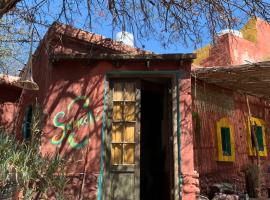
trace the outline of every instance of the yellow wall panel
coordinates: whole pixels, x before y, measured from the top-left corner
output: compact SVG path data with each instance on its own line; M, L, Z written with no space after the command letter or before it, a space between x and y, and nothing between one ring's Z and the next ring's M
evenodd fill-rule
M218 153L217 160L220 161L224 161L231 162L235 161L235 154L234 131L233 127L228 119L224 117L225 118L222 118L218 121L216 126L217 130L216 129L217 137L217 147ZM230 137L231 151L231 156L223 155L222 142L221 133L221 129L222 127L229 128L230 130Z
M264 151L259 151L259 155L262 156L267 156L267 151L265 135L265 124L264 120L258 118L252 117L248 119L247 136L248 149L249 155L254 156L256 155L256 148L252 146L251 131L251 125L255 125L256 124L257 126L261 126L262 128L263 139Z

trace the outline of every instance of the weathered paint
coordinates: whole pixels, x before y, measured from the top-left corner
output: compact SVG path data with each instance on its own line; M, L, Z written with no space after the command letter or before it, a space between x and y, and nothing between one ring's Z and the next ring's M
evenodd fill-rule
M194 66L202 66L209 67L214 66L216 67L221 66L234 65L245 64L251 62L255 62L269 60L270 50L270 45L266 45L270 39L270 25L266 22L259 18L257 18L257 21L252 20L248 22L247 27L243 28L244 37L243 38L236 36L231 33L224 34L215 38L215 44L210 47L206 45L207 49L203 48L203 51L198 50L198 59L194 61ZM252 28L248 30L247 28Z
M259 151L259 155L262 156L267 156L266 138L265 135L265 121L261 119L253 117L249 117L248 119L247 128L247 142L249 155L256 155L256 150L253 146L252 148L251 131L251 125L261 126L262 127L262 131L263 145L264 149L263 151Z
M90 107L90 99L85 96L78 96L68 104L67 109L66 107L67 113L61 111L56 114L53 120L53 122L54 126L61 129L60 138L57 134L51 138L51 143L55 145L57 145L62 144L67 134L67 132L70 132L67 139L69 144L71 148L80 149L87 145L88 143L89 138L86 134L86 137L82 140L78 142L75 141L75 136L79 134L77 133L86 126L88 130L85 132L88 132L92 124L97 122L100 118L98 114L93 113L93 112ZM83 101L82 109L86 112L81 116L77 118L76 117L72 118L65 122L65 118L70 114L73 106L76 103L81 100ZM96 113L99 113L98 109Z
M15 87L2 82L0 85L0 128L2 128L8 132L9 132L13 131L13 127L14 128L17 115L17 109L19 98L21 94L21 89Z
M194 121L195 126L199 125L199 131L194 126L194 139L195 169L200 173L200 186L203 193L205 193L208 187L217 182L226 182L235 183L233 178L237 178L240 180L237 186L241 189L245 188L244 172L241 170L249 163L255 162L256 157L249 155L247 138L248 128L248 111L245 96L238 93L209 84L204 83L197 80L197 88L193 87L193 112L198 113L198 120ZM235 153L235 162L222 162L218 161L218 148L216 128L216 124L220 119L225 117L230 121L234 131ZM270 148L270 133L269 135L270 127L270 102L262 99L249 96L249 100L251 109L252 116L261 119L265 121L265 137L267 152ZM261 157L262 183L262 192L265 198L267 196L267 187L270 186L268 170L270 160L269 155L265 157ZM197 96L194 95L196 89Z
M256 26L257 22L256 18L251 18L243 27L240 31L242 34L244 39L248 40L252 42L256 42L257 40L257 31Z
M101 146L100 163L100 171L98 183L98 190L97 199L100 200L102 199L102 191L103 177L104 165L103 167L104 159L104 155L105 157L104 151L104 147L105 137L104 139L106 124L106 112L107 108L106 104L107 96L107 88L105 84L106 82L107 77L105 74L104 79L104 85L103 102L103 106L102 123L102 127L101 134L102 132L101 139L102 141Z
M232 124L229 120L228 118L224 117L220 119L216 122L216 131L217 145L217 149L218 153L217 160L220 161L234 162L235 160L235 145L234 134L234 130ZM221 130L222 127L228 127L230 131L230 137L231 151L231 155L223 155L222 149L222 145Z
M0 103L0 123L1 121L0 127L8 132L12 131L13 128L15 124L14 123L14 122L16 118L17 108L17 104L8 102L4 102L6 103Z
M195 78L193 81L193 113L196 113L193 122L194 126L194 139L195 169L200 173L200 183L201 189L204 193L210 185L216 182L229 182L233 183L233 178L240 178L239 188L244 189L245 185L243 169L248 163L254 162L255 156L250 156L250 148L248 144L248 140L250 132L248 124L248 112L245 98L242 94L199 81ZM259 19L251 21L243 28L244 38L237 37L230 33L225 34L216 38L215 43L209 50L209 56L198 63L203 67L213 67L243 64L260 61L269 60L270 50L270 46L266 45L270 38L270 25L258 18ZM220 162L218 158L218 150L217 123L222 118L226 118L232 123L234 135L235 147L235 161L231 162ZM265 138L267 151L259 154L266 155L269 148L269 106L269 102L264 99L253 97L249 97L251 104L251 110L252 116L261 120L265 121ZM266 197L267 189L270 185L268 171L270 161L268 156L261 158L262 166L262 194ZM251 27L253 30L246 30Z
M139 72L151 73L162 76L169 71L178 71L181 75L179 83L180 104L179 111L180 115L181 147L180 151L181 161L181 170L174 173L182 172L179 178L183 177L183 184L180 188L182 192L182 199L195 199L195 193L197 190L197 179L196 175L194 176L192 131L191 114L191 92L190 63L183 62L180 67L178 62L152 62L149 69L144 62L124 62L119 66L115 66L114 63L104 61L100 62L61 61L52 63L49 59L49 52L61 51L65 53L72 52L89 52L89 44L81 40L88 35L76 39L84 43L80 45L74 40L69 40L68 34L64 34L61 43L53 33L49 31L39 47L33 62L33 77L39 86L40 90L36 92L32 92L26 91L22 98L21 114L30 101L34 105L36 100L41 106L43 114L43 134L41 150L43 154L53 154L57 151L68 159L68 163L66 167L66 173L71 177L70 184L66 187L70 197L74 199L78 197L81 181L80 175L86 164L86 185L82 194L85 198L92 199L98 198L98 181L101 181L102 163L102 126L106 123L101 121L104 111L104 78L108 73L129 71L138 72L138 77L140 77ZM94 52L108 51L97 47ZM86 147L90 148L89 154L86 154ZM69 27L68 31L75 31ZM84 162L86 156L87 163ZM114 51L110 48L109 52Z
M181 165L181 171L183 179L183 186L182 193L183 199L193 199L195 198L194 194L199 192L197 186L199 185L198 180L198 174L194 173L194 164L193 141L193 136L191 131L192 129L192 107L191 84L191 79L186 79L184 75L184 79L181 79L179 89L180 87L180 97L179 95L180 101L180 131L181 135L180 139Z

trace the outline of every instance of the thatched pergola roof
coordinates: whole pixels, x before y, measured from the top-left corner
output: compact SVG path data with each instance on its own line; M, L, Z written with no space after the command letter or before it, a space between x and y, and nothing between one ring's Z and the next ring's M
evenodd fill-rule
M241 65L231 66L226 66L195 68L192 71L192 76L197 79L204 81L208 83L216 85L221 87L230 89L244 93L256 96L265 98L270 99L270 61L263 61L265 62L260 62Z

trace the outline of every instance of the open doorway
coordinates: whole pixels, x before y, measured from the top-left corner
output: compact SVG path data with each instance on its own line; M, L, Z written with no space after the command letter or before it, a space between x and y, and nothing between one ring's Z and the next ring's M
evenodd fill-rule
M165 200L169 200L173 199L172 189L173 187L173 146L170 141L172 132L171 107L171 93L170 95L171 79L159 78L157 79L143 79L141 83L141 119L140 158L140 200L150 200L154 199Z

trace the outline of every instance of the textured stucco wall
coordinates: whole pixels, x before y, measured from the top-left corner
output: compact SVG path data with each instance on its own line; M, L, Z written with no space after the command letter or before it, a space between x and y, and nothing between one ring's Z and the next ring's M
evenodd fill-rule
M208 52L207 54L203 51L203 55L198 49L198 58L194 63L194 67L199 66L209 67L214 66L219 66L236 65L245 64L251 62L256 62L268 60L270 59L270 45L268 45L270 38L270 25L264 21L258 18L257 21L253 21L253 25L249 27L246 31L250 34L254 34L254 38L253 36L252 39L243 37L243 38L236 36L231 33L227 33L223 35L215 37L215 43L208 48L204 50ZM205 59L199 59L204 55L208 55ZM196 62L197 60L200 62Z
M178 62L151 62L150 69L146 66L145 62L123 62L119 67L109 62L75 61L60 61L53 63L49 60L50 52L56 52L60 49L62 53L87 51L87 47L83 46L75 40L70 41L66 38L61 38L61 42L52 40L46 38L43 42L35 55L33 63L33 73L34 79L40 87L40 91L34 92L26 91L22 98L22 104L20 107L21 124L23 118L26 106L36 102L42 107L43 125L43 133L41 149L42 153L54 154L55 152L59 152L68 159L68 163L65 170L71 178L67 188L67 192L73 200L78 196L82 178L82 174L85 164L85 157L87 161L86 166L87 180L84 192L85 199L97 199L98 181L100 166L101 139L104 87L104 76L107 72L114 71L134 71L138 70L143 71L175 70L181 72L181 79L179 83L181 125L181 144L185 144L185 148L181 148L182 168L182 177L184 177L183 200L195 199L194 193L197 189L197 180L193 173L193 144L192 140L191 95L190 63L183 63L180 67ZM102 50L96 49L97 54Z
M12 131L14 126L15 126L17 114L17 103L18 103L21 92L21 90L20 89L13 86L6 85L1 83L0 88L0 127L4 129L7 133L8 132Z
M245 185L244 174L241 170L249 163L255 162L256 158L248 155L247 136L247 129L248 111L245 96L232 91L220 88L212 85L197 81L196 88L193 86L193 98L194 102L193 113L198 114L198 119L193 118L194 130L194 138L195 144L194 148L195 154L195 169L200 173L200 186L203 193L206 193L208 187L215 183L222 182L227 182L234 183L233 178L241 179L238 185L238 188L245 189ZM232 125L233 125L235 142L235 162L225 162L217 161L217 143L216 122L223 117L227 117ZM266 147L269 155L270 144L270 137L269 133L270 129L270 102L266 101L262 99L248 96L249 100L252 116L261 119L265 121ZM261 186L264 197L267 197L267 187L269 187L269 173L267 173L270 162L269 156L261 158L262 172L262 184Z

